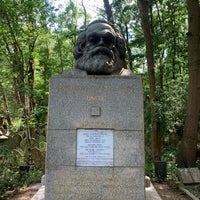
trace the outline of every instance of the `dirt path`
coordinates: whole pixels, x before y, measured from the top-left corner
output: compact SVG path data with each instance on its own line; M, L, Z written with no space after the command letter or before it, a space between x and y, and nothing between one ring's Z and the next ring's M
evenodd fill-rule
M37 190L31 189L24 189L19 191L18 190L17 194L12 195L5 200L31 200L32 196L33 197Z
M169 183L153 183L154 186L160 196L162 200L191 200L191 198L189 197L183 192L179 189L177 185L172 182L167 182Z
M35 194L41 186L41 184L35 184L31 186L26 188L21 188L20 190L14 191L10 193L9 197L5 198L5 200L31 200L31 199Z

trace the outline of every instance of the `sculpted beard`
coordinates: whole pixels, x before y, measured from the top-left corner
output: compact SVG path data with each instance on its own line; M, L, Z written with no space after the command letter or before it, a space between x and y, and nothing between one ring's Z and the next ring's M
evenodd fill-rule
M89 51L85 50L83 56L76 60L75 65L76 68L87 71L88 74L110 74L120 72L123 67L125 66L125 62L121 60L118 54L117 50L111 50L107 48L103 47L97 47Z

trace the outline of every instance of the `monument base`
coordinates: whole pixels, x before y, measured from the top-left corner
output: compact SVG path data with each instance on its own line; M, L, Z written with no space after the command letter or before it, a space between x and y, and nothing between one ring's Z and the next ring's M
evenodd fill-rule
M145 185L145 192L146 200L161 200L160 196L158 194L153 185L150 181L148 177L148 185L149 186ZM33 196L31 200L44 200L45 186L42 184L41 188L37 191L37 193ZM144 181L147 182L147 180Z
M132 199L145 200L144 152L143 104L142 83L140 76L74 76L64 73L63 75L53 77L50 82L49 113L48 126L46 172L45 200L49 200L134 200Z
M116 199L130 200L135 199L140 200L144 200L144 178L143 169L138 168L116 167L112 168L112 167L61 167L54 169L48 173L46 181L48 189L52 193L46 192L46 199L62 199L67 200L71 199L76 200L87 200L91 199L96 200L103 200L101 199L110 200L118 200ZM53 197L51 196L53 192Z

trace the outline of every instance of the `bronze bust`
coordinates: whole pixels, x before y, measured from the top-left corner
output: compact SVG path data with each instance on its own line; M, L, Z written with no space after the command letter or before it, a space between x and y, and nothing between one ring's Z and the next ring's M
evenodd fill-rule
M117 29L110 23L104 20L96 20L89 24L89 25L85 31L81 32L79 36L74 50L75 66L76 69L82 70L86 71L88 75L110 75L115 74L128 75L132 74L130 70L126 69L126 60L125 62L126 50L125 41Z

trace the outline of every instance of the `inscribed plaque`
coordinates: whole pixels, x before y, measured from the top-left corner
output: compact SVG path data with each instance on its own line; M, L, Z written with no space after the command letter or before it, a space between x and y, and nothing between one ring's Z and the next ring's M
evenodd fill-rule
M77 132L77 166L113 166L113 130L105 130L85 129L78 129Z

